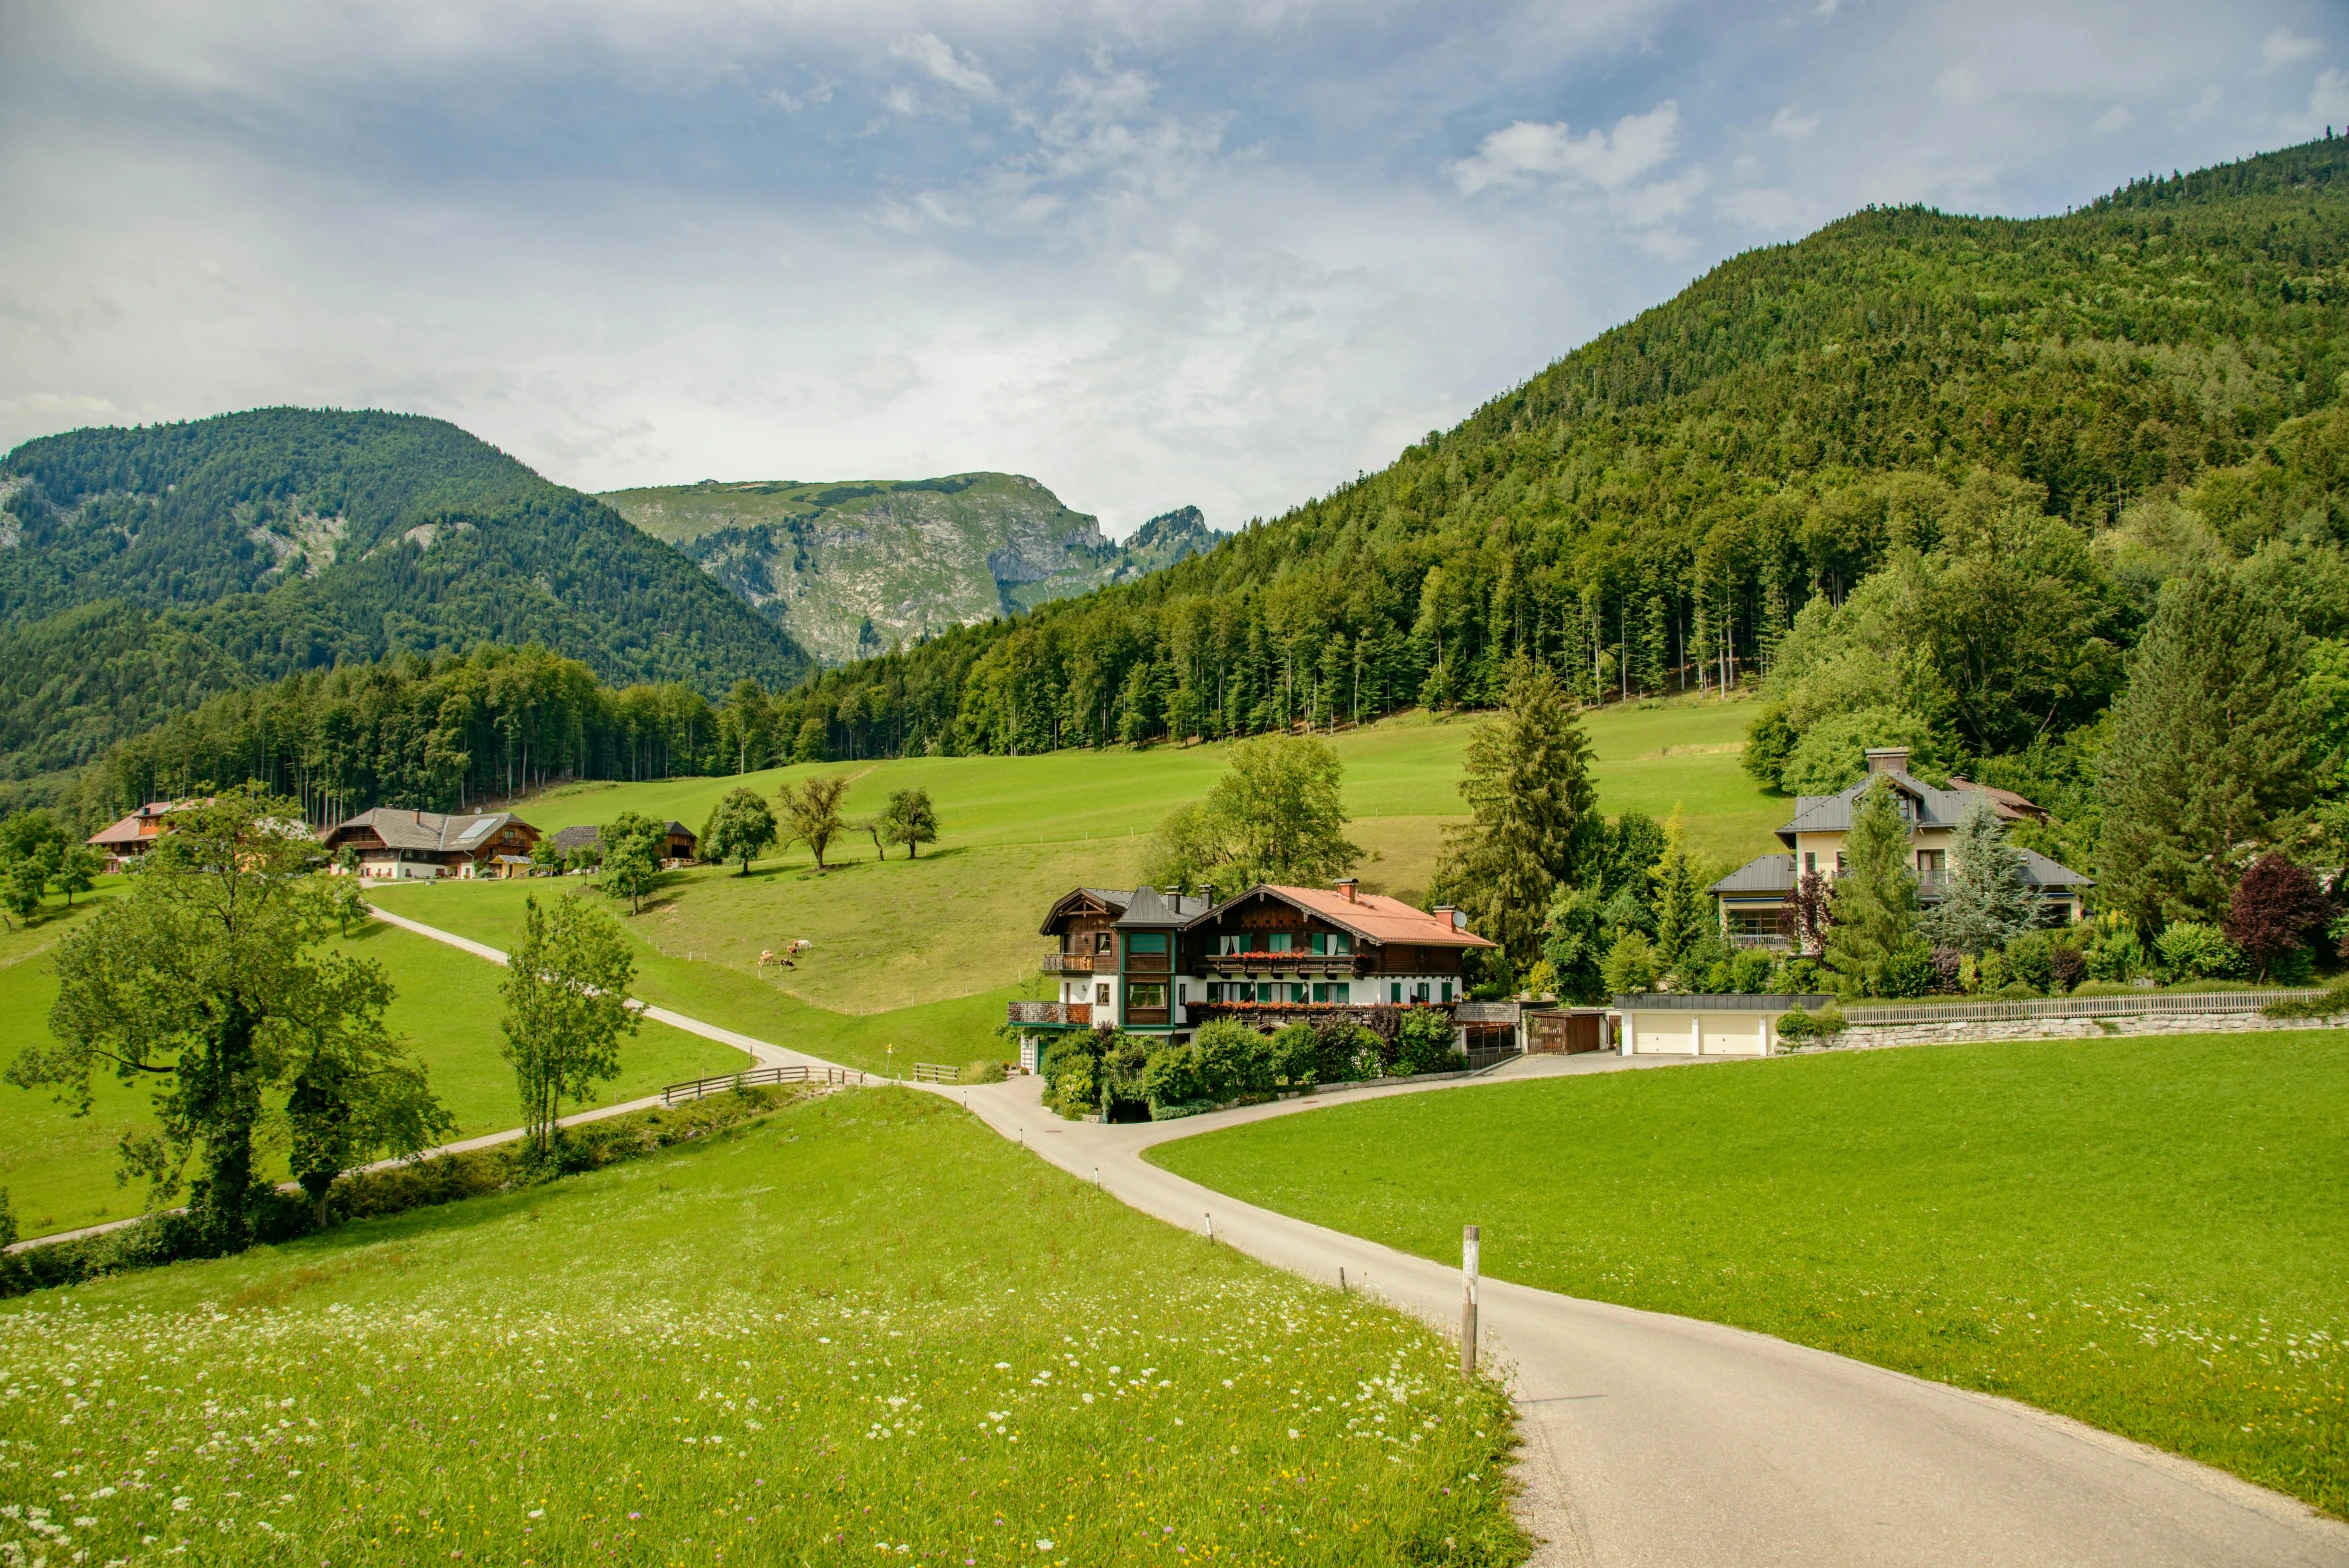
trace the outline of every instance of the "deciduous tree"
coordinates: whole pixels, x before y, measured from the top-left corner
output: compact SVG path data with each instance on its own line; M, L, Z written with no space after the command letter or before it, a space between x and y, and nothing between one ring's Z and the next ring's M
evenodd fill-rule
M1341 801L1342 763L1326 743L1310 737L1270 734L1232 747L1229 772L1212 787L1204 800L1173 812L1157 833L1145 871L1155 886L1181 890L1211 882L1233 891L1262 882L1303 885L1320 884L1351 870L1363 852L1343 836L1348 818Z
M701 836L701 853L707 858L722 864L731 861L738 863L738 875L746 876L753 861L776 841L777 823L762 794L746 787L737 787L729 791L712 809Z
M614 896L629 899L632 913L641 913L642 898L654 888L660 873L661 850L666 838L665 824L638 813L622 812L614 821L599 828L598 841L601 850L602 886Z
M925 787L917 786L892 793L879 821L882 837L885 842L905 845L909 858L918 858L919 845L936 842L939 832L935 808Z
M2323 934L2334 915L2333 906L2312 874L2279 852L2270 851L2251 864L2232 892L2225 934L2264 978L2279 963Z
M627 1003L635 969L626 938L608 913L577 891L542 906L535 897L526 899L524 938L511 955L503 983L505 1054L514 1069L529 1142L541 1156L550 1151L562 1101L587 1099L595 1085L619 1074L619 1040L638 1031L638 1014Z
M839 806L849 786L846 777L811 777L796 785L785 783L778 793L783 816L783 842L799 842L808 846L819 874L826 870L824 855L829 844L847 828Z

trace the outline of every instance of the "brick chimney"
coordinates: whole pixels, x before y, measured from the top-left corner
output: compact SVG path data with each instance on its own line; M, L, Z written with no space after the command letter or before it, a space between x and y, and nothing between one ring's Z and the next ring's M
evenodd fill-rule
M1433 913L1448 926L1458 930L1465 925L1465 916L1456 906L1440 905L1435 907Z
M1342 892L1349 904L1357 903L1358 879L1349 877L1335 880L1335 887Z
M1868 748L1864 753L1868 772L1872 775L1880 773L1906 773L1908 766L1910 753L1907 747Z

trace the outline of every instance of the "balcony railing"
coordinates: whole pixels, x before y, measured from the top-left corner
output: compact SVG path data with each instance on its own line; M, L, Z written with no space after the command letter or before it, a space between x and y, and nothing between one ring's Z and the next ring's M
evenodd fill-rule
M1074 953L1054 952L1046 954L1040 967L1043 973L1091 973L1095 971L1097 961L1108 956L1089 953ZM1114 966L1104 962L1101 967L1105 970Z
M1775 932L1761 933L1732 932L1726 937L1731 946L1742 949L1785 950L1791 946L1789 939L1783 934Z
M1008 1004L1008 1022L1012 1024L1048 1027L1091 1027L1093 1004L1026 1001L1013 1001Z
M1282 973L1351 977L1367 971L1368 954L1317 954L1309 952L1246 952L1202 955L1197 961L1198 972L1220 975L1264 975Z

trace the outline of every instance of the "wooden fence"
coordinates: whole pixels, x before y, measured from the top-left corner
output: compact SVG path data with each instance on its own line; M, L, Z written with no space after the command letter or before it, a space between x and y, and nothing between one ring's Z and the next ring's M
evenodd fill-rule
M867 1075L858 1070L829 1066L810 1066L805 1064L753 1069L727 1076L705 1078L664 1088L662 1095L664 1105L673 1105L740 1088L811 1082L835 1086L860 1085L867 1081Z
M913 1079L918 1083L947 1084L957 1082L960 1076L960 1069L952 1065L916 1062L913 1066Z

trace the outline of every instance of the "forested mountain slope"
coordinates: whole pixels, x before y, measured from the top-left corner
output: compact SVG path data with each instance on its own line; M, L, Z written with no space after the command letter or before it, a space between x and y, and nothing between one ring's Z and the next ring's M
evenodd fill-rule
M2060 218L1983 220L1914 208L1865 210L1798 242L1741 255L1372 474L1162 573L821 676L770 706L766 729L776 746L861 755L902 749L1033 750L1129 736L1237 733L1408 704L1489 701L1500 666L1517 651L1557 662L1585 696L1661 689L1755 672L1814 595L1836 600L1906 548L1974 571L1979 590L1947 592L1950 680L2005 634L1977 612L1998 603L2018 515L2051 519L2083 548L2138 506L2188 504L2232 553L2331 547L2344 530L2333 425L2349 354L2349 139L2321 141L2182 177L2141 181ZM2100 576L2078 584L2080 630L2053 709L1978 699L1939 716L1951 758L2011 752L2098 712L2147 605Z
M983 472L912 481L703 483L612 492L602 498L645 531L682 549L727 588L784 627L819 658L834 664L1111 583L1130 580L1217 542L1194 507L1153 519L1125 546L1106 540L1093 517L1070 510L1045 485L1025 476Z
M81 430L25 443L0 460L0 775L19 780L72 766L207 694L298 671L489 641L542 644L613 682L676 681L715 696L743 678L786 684L809 666L789 636L718 588L674 549L644 535L595 499L547 482L511 458L444 421L387 413L268 409L175 425Z

